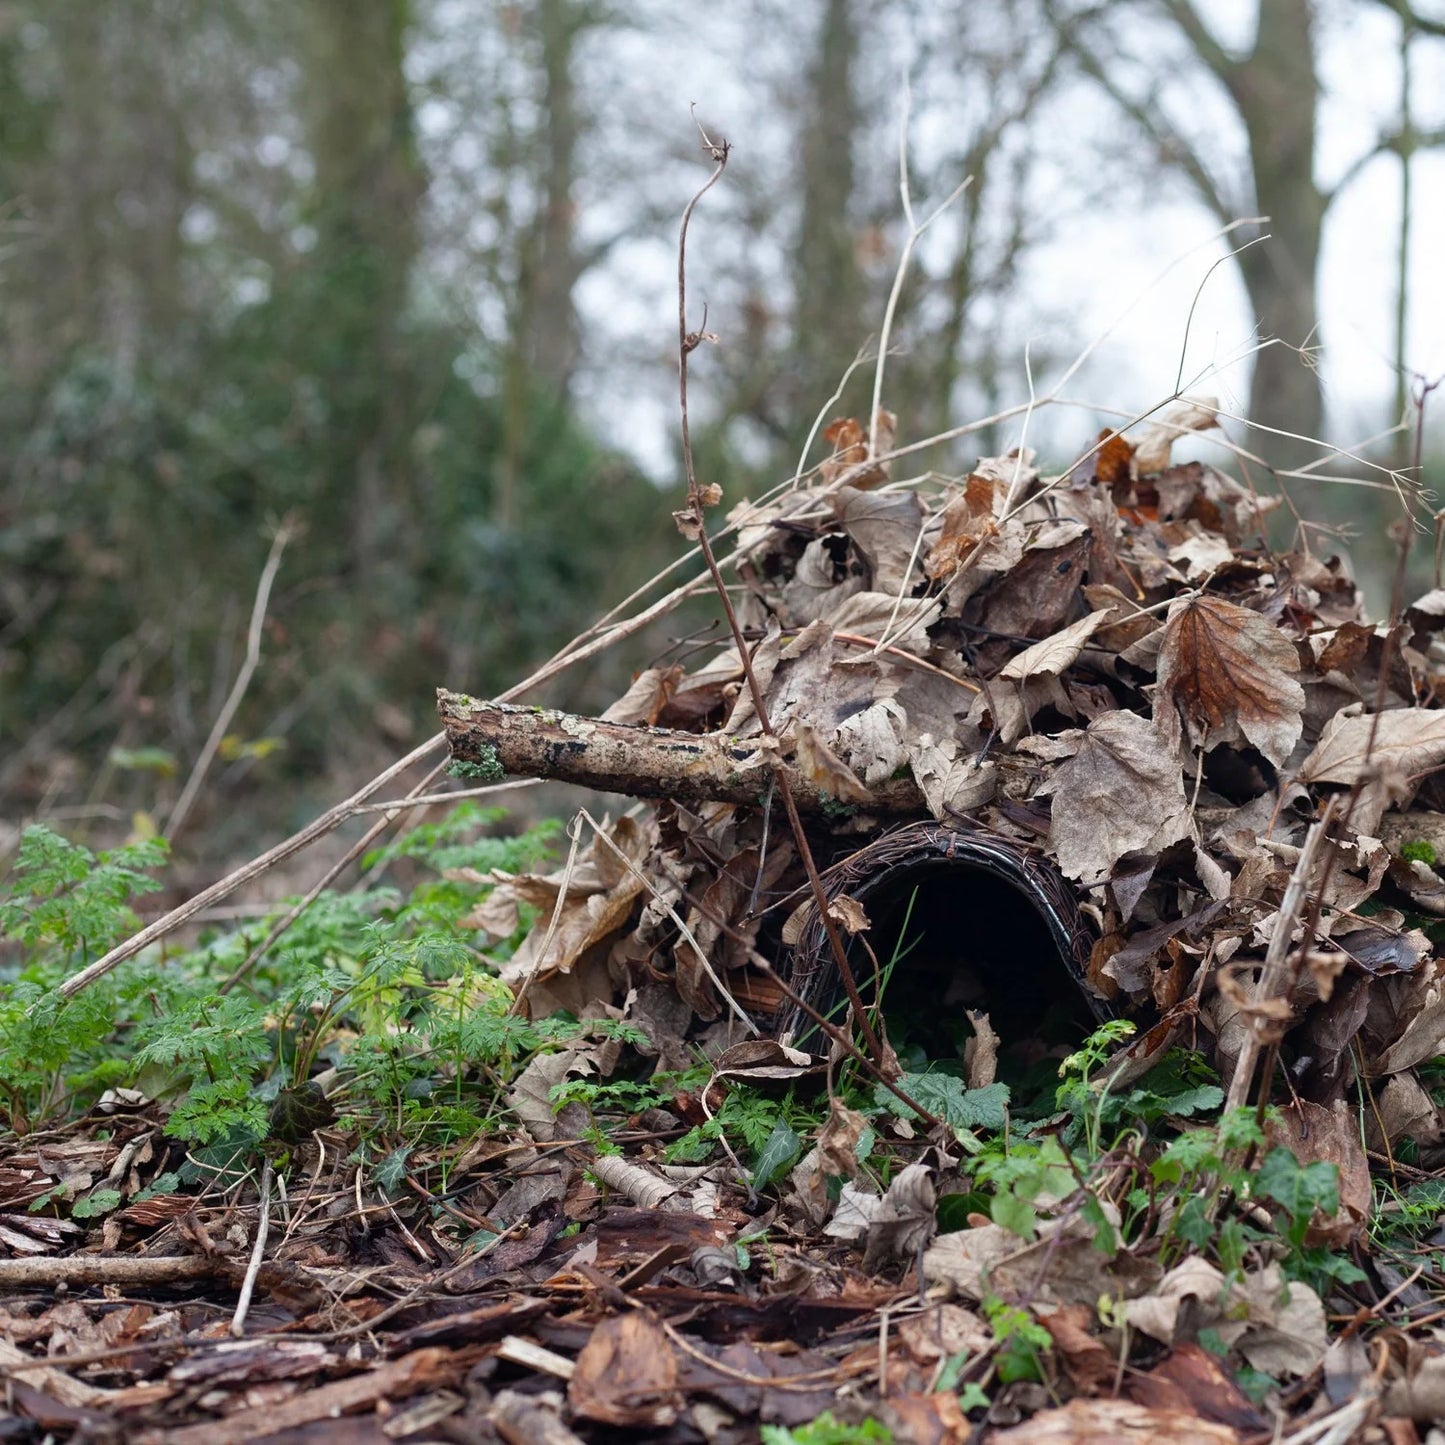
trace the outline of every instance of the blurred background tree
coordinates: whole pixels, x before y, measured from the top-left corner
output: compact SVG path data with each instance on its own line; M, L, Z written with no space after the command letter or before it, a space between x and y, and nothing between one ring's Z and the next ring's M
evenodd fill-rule
M219 857L300 818L431 731L434 685L498 692L674 555L676 217L705 172L688 114L738 143L725 185L710 194L690 239L691 293L724 343L694 357L693 424L701 474L737 496L791 476L816 414L867 416L875 341L903 241L898 164L903 75L911 90L909 186L920 217L970 175L965 193L920 242L898 301L885 396L911 441L1025 398L1024 353L1036 378L1067 360L1142 280L1114 254L1158 223L1160 194L1187 197L1194 239L1237 214L1273 211L1275 240L1229 263L1254 317L1294 346L1318 343L1319 273L1335 194L1380 158L1403 176L1394 354L1402 379L1409 362L1410 172L1440 135L1427 106L1445 46L1425 0L1273 0L1234 7L1228 26L1184 0L983 0L962 7L917 0L749 0L701 11L653 0L106 0L0 0L0 819L163 806L190 770L237 670L254 585L279 521L297 519L267 618L264 659L190 829L189 850ZM1373 23L1375 141L1330 175L1320 161L1321 119L1332 113L1321 38ZM1254 367L1252 403L1263 421L1311 434L1330 424L1317 375L1281 346ZM606 703L668 638L656 634L559 682L552 699L586 709ZM997 427L915 455L917 468L956 473L1019 434ZM1067 457L1104 419L1083 409L1036 418L1029 440ZM1101 352L1105 405L1155 402L1174 382L1151 367L1142 399Z
M3 7L0 136L0 424L4 437L0 492L0 781L11 810L97 799L127 807L155 795L156 776L95 779L107 756L185 773L235 672L252 590L277 520L295 514L303 530L286 555L267 623L266 661L243 706L245 737L282 739L264 771L309 782L292 800L297 812L433 729L431 691L440 682L498 691L668 556L667 505L638 469L591 437L567 402L576 265L569 258L569 157L541 155L547 187L527 224L505 344L481 334L457 285L428 264L427 169L418 145L407 59L418 33L409 0L307 0L294 6L234 0L203 8L160 0L40 0ZM569 143L545 132L569 73L566 7L548 0L501 38L535 134L510 133L520 153ZM600 702L627 679L615 664L607 675L571 677L572 701ZM209 819L222 852L258 823L221 807ZM252 755L217 778L217 802L236 795L261 764Z

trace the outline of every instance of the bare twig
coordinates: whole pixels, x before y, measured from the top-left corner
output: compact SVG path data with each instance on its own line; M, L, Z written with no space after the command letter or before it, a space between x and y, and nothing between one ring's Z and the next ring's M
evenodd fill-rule
M235 870L119 944L97 960L66 979L57 989L61 997L73 996L118 965L179 928L196 915L333 830L352 814L350 810L439 749L445 742L445 733L439 733L384 770L350 797L326 811L305 828Z
M635 797L666 798L689 805L711 801L755 805L770 774L774 745L764 737L735 738L719 733L701 734L483 701L442 690L437 703L455 759L495 762L507 773L548 778ZM869 812L918 814L926 810L921 794L910 779L893 779L876 786ZM793 772L790 780L800 812L824 812L837 800L818 785Z
M263 1260L269 1228L270 1205L273 1180L273 1165L268 1157L264 1160L260 1186L259 1214L254 1243L247 1269L243 1279L237 1304L229 1329L234 1338L244 1338L245 1324L255 1285Z
M1323 813L1311 826L1302 846L1284 895L1253 995L1254 1004L1260 1004L1281 994L1285 963L1290 951L1294 926L1304 907L1319 850L1333 820L1335 798L1326 801ZM1246 1105L1264 1042L1251 1019L1231 1081L1225 1106L1227 1111ZM1308 926L1300 948L1309 950L1312 930ZM1262 1087L1268 1090L1268 1078Z
M572 876L575 871L582 833L575 818L569 829L571 844L556 897L548 929L531 967L515 993L508 1012L512 1014L520 1013L528 990L546 958L559 927Z
M876 459L878 427L887 355L895 314L914 249L925 232L967 189L973 178L968 176L919 224L915 222L908 176L908 133L911 96L906 70L903 77L903 99L899 143L900 196L909 231L904 243L886 305L876 358L869 430L868 456L870 461Z
M1217 258L1208 269L1196 288L1186 319L1176 380L1175 396L1180 395L1183 385L1184 371L1193 318L1199 301L1210 278L1219 267L1251 247L1271 239L1270 233L1263 233Z
M163 829L166 836L173 841L187 818L213 761L250 684L260 660L263 629L271 591L285 549L294 534L294 522L289 518L277 529L257 586L248 629L246 654L239 672Z
M77 1254L63 1257L46 1256L29 1258L0 1259L0 1289L7 1291L32 1288L53 1289L63 1285L78 1288L95 1286L144 1287L177 1283L224 1273L229 1267L229 1260L198 1255L170 1256L150 1256ZM50 1359L37 1364L55 1363Z
M407 798L385 805L386 813L325 872L305 895L274 923L263 940L252 949L242 963L222 984L220 993L227 993L245 978L256 964L294 924L327 888L389 828L404 809L419 806L422 800ZM437 764L414 786L413 793L422 796L442 771L443 764Z
M680 401L684 472L688 490L685 534L695 530L699 550L724 611L739 657L761 732L776 742L777 735L770 722L763 692L752 665L750 653L706 529L705 508L709 499L697 481L691 448L687 392L689 355L701 341L703 332L689 333L687 326L685 246L689 221L698 201L720 179L726 167L730 148L726 141L715 144L703 133L704 145L716 165L713 172L685 208L680 227L678 257ZM828 901L796 803L789 777L775 748L771 760L786 815L849 1000L854 1022L876 1064L883 1069L884 1052L865 1010L837 928L828 911Z
M845 1032L827 1018L777 973L772 964L749 939L685 889L684 897L722 931L745 949L750 962L778 987L789 1001L802 1010L827 1037L850 1056L883 1087L916 1113L931 1129L943 1121L922 1106L900 1087L877 1062L861 1051Z

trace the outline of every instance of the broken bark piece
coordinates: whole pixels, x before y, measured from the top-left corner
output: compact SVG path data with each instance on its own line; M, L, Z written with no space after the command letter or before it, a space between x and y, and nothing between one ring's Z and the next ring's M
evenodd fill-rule
M550 779L635 797L664 798L691 805L711 801L759 807L768 797L771 763L765 738L695 733L613 722L555 711L481 700L439 689L438 706L457 775L486 780L512 775ZM890 779L870 790L871 802L845 804L786 764L799 811L835 815L842 809L870 814L921 815L928 811L912 777Z

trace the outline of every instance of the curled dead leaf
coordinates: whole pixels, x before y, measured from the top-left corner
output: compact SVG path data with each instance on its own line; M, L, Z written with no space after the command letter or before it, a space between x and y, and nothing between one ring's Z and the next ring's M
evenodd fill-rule
M867 803L872 801L872 795L854 773L826 744L811 723L801 719L794 726L797 766L802 776L824 793L845 803Z
M846 895L839 895L829 903L829 915L851 936L868 930L871 925L862 905L853 897Z

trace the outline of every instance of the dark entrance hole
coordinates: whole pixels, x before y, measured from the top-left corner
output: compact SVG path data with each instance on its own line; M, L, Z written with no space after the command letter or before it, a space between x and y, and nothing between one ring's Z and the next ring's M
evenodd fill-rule
M957 1057L972 1031L965 1011L984 1009L1004 1045L1076 1043L1112 1010L1082 982L1091 939L1069 886L1050 865L1007 839L920 823L885 836L829 877L829 893L850 895L862 904L871 925L865 936L882 974L883 1011L894 1047L916 1048L932 1060ZM791 960L794 985L824 1014L839 1020L846 1009L825 935L815 919L805 931ZM857 938L849 941L848 960L865 999L871 1002L876 989L873 960ZM799 1040L814 1030L804 1015L796 1010L787 1022Z

